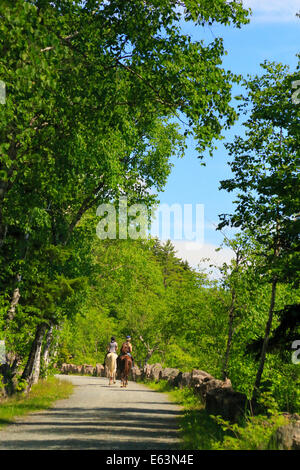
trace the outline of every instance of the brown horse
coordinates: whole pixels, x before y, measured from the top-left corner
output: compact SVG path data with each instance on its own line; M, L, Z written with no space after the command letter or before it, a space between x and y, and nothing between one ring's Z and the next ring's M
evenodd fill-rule
M132 358L126 354L120 356L120 371L121 387L127 387L128 383L128 378L132 365Z

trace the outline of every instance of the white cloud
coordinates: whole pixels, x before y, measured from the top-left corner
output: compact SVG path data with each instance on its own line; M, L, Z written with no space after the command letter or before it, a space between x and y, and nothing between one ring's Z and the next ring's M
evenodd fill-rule
M300 20L296 17L296 13L300 11L300 4L299 0L243 0L243 5L247 8L252 8L252 21L263 22L276 22L280 23L287 22L295 22Z
M209 258L209 261L201 262L200 267L210 273L209 277L212 279L217 279L220 277L218 269L209 267L211 265L215 265L221 267L223 263L230 263L231 259L234 258L234 254L232 250L228 248L223 248L219 251L215 251L218 247L215 245L206 243L202 244L195 242L180 241L172 240L172 244L177 252L176 255L180 258L187 261L192 267L197 268L202 258Z

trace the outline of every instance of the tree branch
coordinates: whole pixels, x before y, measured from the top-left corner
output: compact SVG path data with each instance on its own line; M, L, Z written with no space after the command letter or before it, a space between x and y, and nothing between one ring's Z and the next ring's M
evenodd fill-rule
M98 192L104 187L104 183L102 180L99 185L93 190L92 194L91 194L85 198L72 221L69 226L66 239L64 244L66 245L76 225L80 220L84 213L90 208L91 208L96 201L96 197ZM103 175L102 174L101 179L103 179Z
M71 39L77 36L79 33L77 30L75 33L71 34L70 35L65 37L60 37L59 35L59 37L62 41L66 41L69 42L70 40ZM40 52L43 52L51 50L55 48L54 46L49 46L43 49L40 49Z

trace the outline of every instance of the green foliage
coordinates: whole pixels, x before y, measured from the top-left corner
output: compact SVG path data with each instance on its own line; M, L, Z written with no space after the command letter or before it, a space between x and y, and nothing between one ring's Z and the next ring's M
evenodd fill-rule
M254 394L258 392L264 370L267 365L267 350L274 323L276 312L294 301L281 303L281 295L285 283L288 287L286 292L290 293L290 286L299 287L299 278L297 270L299 263L299 220L298 216L299 200L299 134L298 126L299 118L299 107L293 104L291 83L299 74L299 69L293 74L289 73L288 67L266 61L262 64L263 74L244 81L247 93L239 107L247 116L244 137L236 136L233 142L225 145L232 159L230 165L233 174L232 178L222 181L220 188L236 194L236 208L234 214L222 214L219 229L226 225L239 227L249 239L250 250L253 254L248 261L254 282L260 282L264 288L269 281L272 287L265 297L269 304L268 310L260 307L266 302L262 298L262 305L257 305L247 316L257 324L251 325L254 330L265 315L265 331L251 340L252 344L261 340L259 361L254 386Z
M261 396L260 403L266 410L267 414L248 417L243 424L234 423L230 423L224 420L220 417L212 417L222 428L224 430L231 435L225 435L223 442L218 442L213 445L213 450L263 450L270 449L271 438L278 427L287 424L287 420L283 415L278 412L278 406L271 394L266 393Z
M102 360L111 335L115 336L119 344L128 333L132 334L136 361L143 363L149 351L145 349L147 344L153 350L151 362L159 355L160 360L171 362L172 350L176 351L173 359L177 356L177 366L187 366L186 360L191 364L193 351L183 351L190 348L190 342L185 339L187 332L187 321L191 322L191 313L197 309L198 301L195 295L204 279L175 257L174 253L166 251L166 262L162 261L158 254L158 242L125 240L96 241L93 249L95 264L93 281L86 293L85 302L74 319L70 321L66 320L61 337L65 344L69 345L70 354L75 362ZM181 296L181 302L177 299Z
M225 144L232 158L229 164L234 177L221 182L220 188L230 192L234 191L236 196L236 206L235 213L230 215L222 214L219 227L229 224L247 231L260 245L260 255L263 259L259 269L269 278L275 275L283 282L298 282L297 269L299 262L298 250L299 236L299 221L297 217L299 206L299 132L298 127L300 108L293 103L291 82L299 77L299 70L291 74L287 66L266 61L261 65L263 74L244 81L247 94L239 108L248 117L244 123L245 137L236 136L233 142Z

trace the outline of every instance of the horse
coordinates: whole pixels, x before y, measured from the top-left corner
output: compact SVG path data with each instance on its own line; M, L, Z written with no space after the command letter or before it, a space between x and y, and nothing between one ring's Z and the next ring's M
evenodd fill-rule
M120 371L121 387L125 387L126 388L128 384L128 378L132 365L132 359L130 355L125 354L121 356L120 357Z
M105 360L106 371L106 375L109 379L109 385L113 384L111 383L116 383L116 379L117 361L116 363L117 358L117 354L112 352L108 354Z

